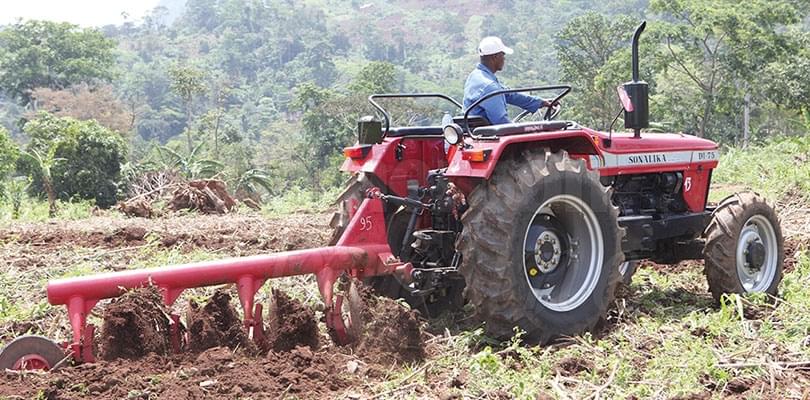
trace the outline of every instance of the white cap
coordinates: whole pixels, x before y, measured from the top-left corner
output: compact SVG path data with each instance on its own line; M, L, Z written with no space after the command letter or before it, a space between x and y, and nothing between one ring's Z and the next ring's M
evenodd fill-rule
M505 46L500 38L494 36L490 36L482 39L479 45L478 50L479 56L482 56L496 54L502 52L506 54L512 54L514 50L506 46Z

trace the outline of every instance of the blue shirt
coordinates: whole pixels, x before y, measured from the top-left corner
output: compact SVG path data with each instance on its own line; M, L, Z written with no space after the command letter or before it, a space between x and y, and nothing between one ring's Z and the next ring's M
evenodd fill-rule
M506 103L514 105L534 113L542 106L543 102L540 98L519 93L510 93L491 97L478 105L469 114L486 117L491 124L501 124L511 122L507 114ZM490 71L485 65L479 63L476 68L469 75L465 84L463 105L465 110L476 101L485 95L498 90L506 89L498 80L494 72Z

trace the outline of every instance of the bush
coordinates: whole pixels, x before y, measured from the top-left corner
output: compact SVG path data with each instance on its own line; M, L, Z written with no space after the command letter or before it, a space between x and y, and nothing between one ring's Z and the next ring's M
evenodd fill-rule
M6 192L5 187L5 180L8 174L13 171L16 161L19 156L19 150L16 144L11 139L8 133L4 128L0 127L0 198L4 197Z
M81 121L67 117L61 118L42 112L37 118L28 122L22 130L32 138L26 150L35 150L45 155L50 148L54 147L55 162L51 172L55 191L59 199L66 201L76 198L92 200L100 207L106 208L116 204L118 185L121 178L121 164L125 161L126 148L124 142L120 136L93 120ZM42 193L42 179L40 174L30 163L21 162L20 169L33 177L32 191L38 194Z

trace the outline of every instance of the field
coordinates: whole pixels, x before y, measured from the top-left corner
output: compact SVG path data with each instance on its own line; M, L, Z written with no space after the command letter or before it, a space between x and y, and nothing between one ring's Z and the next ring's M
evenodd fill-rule
M564 338L542 347L523 344L518 331L512 342L499 343L485 337L468 310L429 321L420 320L402 304L369 298L369 340L354 349L332 346L319 314L317 288L310 276L269 281L260 291L257 301L273 303L287 319L277 325L279 335L270 351L258 351L224 325L211 331L220 346L179 355L123 354L126 358L61 369L50 374L5 372L0 374L0 398L140 398L336 398L359 399L398 398L544 399L617 398L810 398L810 297L805 293L810 284L810 205L808 201L810 140L802 139L769 144L745 152L727 151L716 177L712 201L730 192L752 188L775 200L786 238L786 266L779 299L731 296L717 307L708 292L701 263L693 262L669 266L645 263L628 287L621 287L608 319L594 332L580 337ZM222 217L171 213L154 219L126 218L113 211L90 211L86 205L63 205L60 218L44 221L33 202L19 221L4 220L0 233L0 345L23 333L41 334L60 341L68 339L68 324L64 308L48 306L44 288L49 279L100 272L148 267L321 246L329 240L328 211L319 198L303 212L281 202L265 213L242 211ZM226 296L237 297L232 286L185 291L174 312L202 319L230 314ZM124 301L98 305L90 321L100 328L114 312L132 304ZM104 347L107 354L132 348L119 343ZM211 299L218 300L190 311L190 304L204 304ZM149 298L148 293L133 293L132 298Z

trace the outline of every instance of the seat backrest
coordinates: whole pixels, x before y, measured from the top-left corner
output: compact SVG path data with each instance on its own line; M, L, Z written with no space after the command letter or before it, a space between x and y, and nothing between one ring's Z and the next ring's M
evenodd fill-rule
M468 122L470 126L470 129L475 129L479 127L491 125L487 118L481 116L473 115L468 116ZM461 116L457 116L453 117L453 123L457 124L463 128L464 128L464 119L463 115Z

